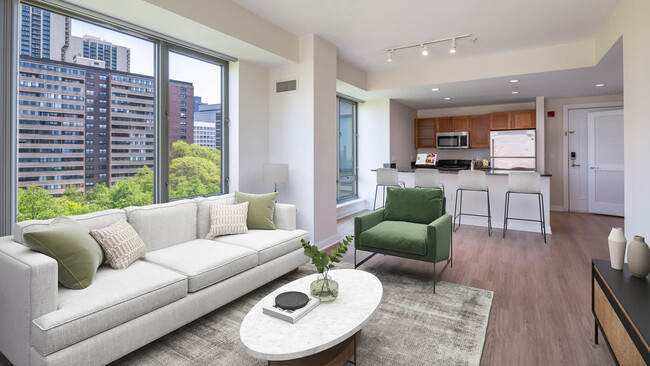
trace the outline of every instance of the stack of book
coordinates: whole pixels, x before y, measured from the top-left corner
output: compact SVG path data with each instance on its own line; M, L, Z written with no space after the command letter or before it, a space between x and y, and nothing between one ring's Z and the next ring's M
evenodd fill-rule
M283 309L272 303L263 306L263 313L283 320L288 322L295 323L303 317L309 312L313 309L320 304L320 300L314 298L310 298L309 302L303 307L299 309L293 310Z

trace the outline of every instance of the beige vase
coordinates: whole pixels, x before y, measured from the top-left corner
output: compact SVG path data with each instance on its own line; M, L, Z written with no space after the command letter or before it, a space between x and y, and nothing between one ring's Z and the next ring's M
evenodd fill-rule
M627 242L623 232L622 228L618 227L613 227L608 237L609 249L611 265L612 268L618 270L623 270L625 253Z
M628 250L628 266L633 275L638 277L645 278L650 272L650 249L644 241L645 237L636 235L630 244Z

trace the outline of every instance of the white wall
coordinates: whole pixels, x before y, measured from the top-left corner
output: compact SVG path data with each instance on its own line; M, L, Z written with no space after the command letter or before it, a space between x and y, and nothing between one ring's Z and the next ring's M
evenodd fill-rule
M289 179L279 197L279 201L292 203L298 206L297 226L310 232L312 241L318 244L336 233L336 106L336 49L330 44L314 35L300 36L300 63L271 69L267 89L270 94L269 133L269 161L276 163L287 163L289 167ZM297 79L297 92L275 93L275 83L279 81Z
M372 208L376 182L376 173L371 171L372 169L381 168L384 163L390 163L390 99L380 99L358 104L358 192L359 198L365 200L366 204L366 208Z
M564 167L568 157L564 156L563 145L565 140L563 122L565 105L598 103L609 102L619 102L623 100L623 95L611 95L607 96L585 97L574 98L545 99L545 170L553 175L550 182L551 209L558 210L562 210L564 206L564 188L565 182L568 178L564 177ZM548 117L548 111L555 111L555 117Z
M230 62L229 97L229 116L230 120L229 133L229 162L230 192L238 191L253 193L262 193L274 190L272 184L263 182L262 170L263 164L268 163L269 139L269 97L268 88L269 70L244 61ZM282 184L278 187L282 193Z
M416 110L399 103L391 99L389 107L390 129L390 163L395 162L398 169L410 169L411 162L415 160L414 129L414 121L417 114Z
M650 237L650 194L647 186L650 181L650 170L644 168L647 164L650 136L650 123L648 123L648 101L650 101L650 67L650 49L647 38L650 33L650 0L621 0L596 39L596 50L598 58L602 57L621 36L623 36L624 98L624 151L625 233L630 241L634 235Z

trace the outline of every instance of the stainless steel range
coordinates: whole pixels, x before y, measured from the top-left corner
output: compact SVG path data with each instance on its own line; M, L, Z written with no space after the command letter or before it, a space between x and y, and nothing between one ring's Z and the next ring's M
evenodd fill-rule
M471 160L444 159L439 159L436 164L436 168L441 171L457 171L470 169L471 165Z

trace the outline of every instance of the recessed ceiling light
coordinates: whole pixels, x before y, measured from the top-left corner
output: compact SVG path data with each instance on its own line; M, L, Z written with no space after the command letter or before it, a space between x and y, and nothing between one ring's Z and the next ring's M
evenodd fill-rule
M433 88L430 90L434 91L438 91L441 89L437 88Z
M606 85L604 83L600 83L595 85L597 87L602 87Z
M519 79L513 79L508 82L512 83L516 83L520 81Z
M513 91L510 93L514 95L515 94L519 94L519 91Z
M453 98L449 97L445 97L444 100L450 100Z

